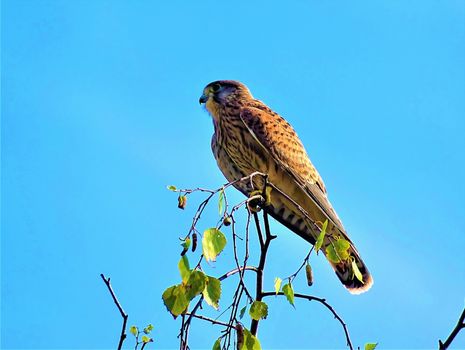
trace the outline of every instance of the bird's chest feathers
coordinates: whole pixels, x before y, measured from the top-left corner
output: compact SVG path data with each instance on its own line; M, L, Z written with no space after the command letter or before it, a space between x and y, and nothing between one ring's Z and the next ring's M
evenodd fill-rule
M236 118L229 116L229 119L221 118L215 122L215 132L214 139L212 144L214 153L220 166L224 172L239 173L234 178L245 176L256 171L267 172L268 168L266 152L263 149L256 141L249 131L238 116ZM229 178L232 174L225 175Z

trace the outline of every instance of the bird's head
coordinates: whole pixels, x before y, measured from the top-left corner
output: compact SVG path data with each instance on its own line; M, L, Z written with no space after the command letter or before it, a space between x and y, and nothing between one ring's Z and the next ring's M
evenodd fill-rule
M210 83L204 88L203 93L199 99L199 104L204 104L209 112L214 116L216 115L220 106L224 106L229 101L239 102L248 99L253 98L248 88L243 84L237 81L231 80L221 80L219 81L215 81Z

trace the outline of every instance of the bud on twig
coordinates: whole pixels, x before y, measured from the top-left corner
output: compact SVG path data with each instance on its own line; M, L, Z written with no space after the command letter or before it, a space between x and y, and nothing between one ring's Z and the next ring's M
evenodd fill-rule
M192 252L195 252L197 245L197 234L195 231L192 235Z
M313 274L312 269L309 263L307 261L306 268L306 274L307 282L308 286L312 286L313 284Z
M184 256L187 252L190 246L191 242L191 238L189 237L188 236L182 244L181 242L181 246L183 247L182 253L181 251L181 256Z
M239 323L237 323L235 329L236 327L236 335L237 337L236 342L237 350L240 350L242 347L244 343L244 333L242 325Z
M230 216L226 216L223 220L223 225L226 226L230 226L232 222L231 219L231 217Z
M187 197L184 195L180 195L178 198L178 208L183 209L185 209L185 207L187 203Z

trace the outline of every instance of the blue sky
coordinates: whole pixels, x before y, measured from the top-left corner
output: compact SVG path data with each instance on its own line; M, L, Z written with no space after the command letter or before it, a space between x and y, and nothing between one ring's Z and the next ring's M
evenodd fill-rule
M176 209L176 197L165 186L218 188L224 181L209 150L213 127L209 116L197 103L204 86L214 79L238 79L248 85L254 95L292 122L325 181L332 202L375 278L374 288L362 296L352 296L343 289L322 256L312 260L316 283L310 290L303 280L296 281L295 290L325 297L346 320L355 345L378 341L380 349L432 349L450 333L464 305L465 289L465 203L465 155L465 1L313 1L277 2L35 1L6 1L2 1L2 68L1 347L5 349L106 349L115 348L121 321L98 274L108 274L132 324L154 323L154 342L148 349L176 348L179 322L172 319L160 301L163 289L178 282L179 237L186 233L199 196L192 197L185 212ZM341 326L318 304L299 302L295 311L283 299L270 300L270 317L261 323L259 336L264 348L345 348ZM265 284L270 290L275 276L287 276L298 267L309 246L275 223L272 230L280 236L271 249ZM193 348L210 348L221 330L210 325L195 323L191 340ZM208 273L220 275L231 263L231 251L226 251ZM217 223L216 205L200 223L204 229ZM464 333L456 339L455 349L465 343ZM231 191L230 201L243 198ZM219 304L228 305L226 292Z

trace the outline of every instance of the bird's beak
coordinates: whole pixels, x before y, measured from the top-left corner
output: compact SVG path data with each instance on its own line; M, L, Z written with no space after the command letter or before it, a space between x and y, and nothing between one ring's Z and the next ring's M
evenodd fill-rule
M207 95L203 94L202 95L199 99L199 102L200 104L205 103L207 102L209 97Z

